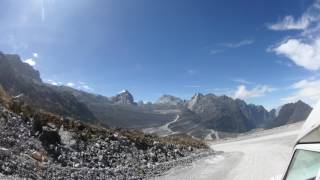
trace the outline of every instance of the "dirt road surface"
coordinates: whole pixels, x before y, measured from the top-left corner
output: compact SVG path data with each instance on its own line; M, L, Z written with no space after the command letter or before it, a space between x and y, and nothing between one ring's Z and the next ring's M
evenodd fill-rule
M210 147L217 151L221 151L225 152L215 156L202 159L193 163L191 166L185 167L178 167L171 170L164 176L156 178L154 179L167 180L174 180L178 179L191 180L269 180L278 175L282 174L287 166L291 156L293 146L299 132L300 125L299 123L296 127L284 128L266 131L259 134L252 134L247 137L241 137L240 139L224 141L219 142L219 144L211 144Z

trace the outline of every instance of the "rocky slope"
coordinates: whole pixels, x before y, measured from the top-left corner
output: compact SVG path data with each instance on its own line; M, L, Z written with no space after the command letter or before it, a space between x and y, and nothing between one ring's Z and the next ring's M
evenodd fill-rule
M164 95L160 97L155 103L156 104L161 104L171 106L182 106L184 103L185 102L181 99L177 97L170 95Z
M71 116L75 118L90 122L95 122L96 118L87 107L86 105L79 102L72 94L64 92L59 91L55 89L50 85L43 83L40 77L40 73L27 64L22 62L19 56L15 55L5 55L0 52L0 84L5 91L11 96L20 98L27 103L32 105L37 108L42 109L65 116Z
M202 95L204 94L195 94L187 104L187 108L192 112L199 116L198 121L200 121L202 127L209 129L213 129L218 131L233 132L244 132L262 126L273 119L273 116L270 115L268 111L261 106L251 105L253 104L247 105L244 101L237 99L235 100L229 97L225 96L216 96L212 94ZM187 116L183 114L181 117Z
M299 100L297 103L286 104L282 106L278 113L276 110L267 111L264 107L251 104L248 104L241 100L232 98L225 96L216 96L213 94L208 94L204 95L200 93L196 93L190 100L185 103L184 107L180 110L178 119L171 123L170 123L168 127L172 132L188 134L198 138L207 138L212 139L235 136L235 133L241 133L260 128L270 128L305 120L313 108ZM156 132L158 131L147 129L146 132ZM162 130L158 133L163 134Z
M124 90L122 91L118 94L115 96L110 98L112 102L116 104L131 105L136 105L138 104L134 102L134 100L133 96L128 90Z
M85 92L68 87L62 86L54 88L63 92L67 92L73 95L82 103L87 105L90 110L99 120L100 123L109 127L135 128L142 128L158 126L173 120L175 116L175 112L167 112L163 113L159 112L155 106L141 105L138 106L134 101L133 96L127 91L110 98Z
M298 102L286 104L280 107L279 112L278 111L276 118L267 126L271 127L275 127L283 125L297 122L306 120L310 113L311 113L312 109L309 105L299 100ZM274 109L272 112L276 112Z
M22 178L43 179L138 179L156 176L161 174L172 167L178 164L185 165L198 158L212 154L203 143L189 138L172 137L160 138L150 135L146 135L138 131L116 130L99 128L82 123L78 121L74 121L67 119L62 120L57 116L46 113L41 113L36 115L32 118L22 115L18 115L8 110L0 105L0 177L16 179Z
M150 108L147 108L143 106L137 106L131 93L127 91L124 91L115 96L110 98L99 95L93 94L62 86L54 86L42 82L39 72L35 70L27 64L22 62L19 56L0 53L0 84L9 95L14 96L18 96L26 103L38 108L61 115L70 117L95 124L100 124L111 127L140 128L160 125L172 120L176 116L172 112L164 113L157 112L154 107Z

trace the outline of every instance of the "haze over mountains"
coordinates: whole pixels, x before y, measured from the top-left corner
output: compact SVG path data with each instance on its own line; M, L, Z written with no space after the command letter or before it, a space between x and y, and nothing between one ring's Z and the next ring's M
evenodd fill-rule
M184 100L174 96L168 95L161 96L156 102L152 103L135 102L133 96L129 91L125 90L112 97L107 97L82 91L65 86L54 86L43 82L40 77L40 73L27 64L22 62L18 55L11 55L0 53L0 83L4 90L11 96L35 107L64 116L70 117L95 124L99 124L110 127L133 128L137 128L141 129L150 128L157 129L165 127L168 133L185 133L197 137L203 138L208 136L212 137L215 132L234 133L246 132L258 128L268 128L301 121L306 119L313 108L301 101L294 103L283 105L278 112L275 110L267 111L263 106L251 104L239 99L234 99L227 96L217 96L213 94L205 94L197 93L189 100Z

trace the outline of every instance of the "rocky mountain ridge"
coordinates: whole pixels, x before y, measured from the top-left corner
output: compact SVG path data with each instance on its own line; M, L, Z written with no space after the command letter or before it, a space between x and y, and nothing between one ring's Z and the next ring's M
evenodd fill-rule
M115 96L110 98L112 102L116 104L131 105L137 105L137 103L135 103L133 95L127 90L124 90L122 91L118 94Z
M78 101L76 97L71 94L66 92L62 92L56 89L51 85L43 83L40 77L40 73L27 64L22 62L19 56L15 55L6 55L0 52L0 84L5 91L12 97L19 97L23 101L28 104L32 104L34 107L65 116L71 116L77 119L80 119L84 121L96 122L98 120L96 118L87 107L86 105Z
M287 124L293 123L301 121L306 120L310 113L311 113L312 109L309 105L300 100L294 103L289 103L282 106L281 107L276 114L276 116L274 120L269 124L270 127L274 127L281 126ZM276 110L273 110L273 112L276 112Z
M296 103L291 103L281 106L278 110L274 109L270 111L267 110L262 106L252 104L248 104L244 101L239 99L233 99L227 96L217 96L213 94L205 94L197 93L189 100L185 101L184 107L179 114L179 119L169 124L169 128L174 132L185 133L200 138L210 137L214 139L220 137L216 137L218 132L221 134L230 134L247 132L256 129L266 129L306 120L312 109L310 106L301 101L297 101ZM151 130L156 132L156 130Z
M164 95L160 97L155 103L156 104L162 104L172 106L180 106L184 104L184 101L180 98L170 95Z
M2 88L9 96L16 97L24 103L29 104L36 108L43 109L49 112L95 124L111 127L134 128L142 129L145 128L157 128L169 123L168 128L176 133L186 133L194 136L203 138L209 132L215 131L231 133L237 133L249 131L256 128L265 128L277 126L298 121L304 120L311 110L311 107L299 101L299 106L289 105L282 106L278 116L275 110L268 112L264 107L246 103L245 101L238 99L233 99L227 96L217 96L213 94L205 94L197 93L189 100L183 100L177 97L170 95L165 95L161 97L154 103L136 103L133 96L129 91L125 90L112 97L107 97L86 92L64 86L54 86L49 84L43 83L40 77L40 73L27 64L22 62L19 56L0 53L0 84ZM176 121L172 122L177 116L179 117Z

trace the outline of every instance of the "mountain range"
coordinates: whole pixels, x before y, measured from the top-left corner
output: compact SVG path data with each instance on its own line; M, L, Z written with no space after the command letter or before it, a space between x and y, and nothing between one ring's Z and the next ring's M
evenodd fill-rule
M313 108L301 101L283 105L278 111L274 109L270 111L259 105L249 104L242 100L233 98L226 96L217 96L213 94L205 94L197 93L189 100L184 100L171 95L162 95L156 102L152 103L135 102L133 96L129 91L125 90L112 97L107 97L86 92L66 86L56 86L43 82L40 77L40 73L32 67L25 63L23 63L18 55L4 54L0 52L0 90L4 91L10 96L36 108L43 109L49 112L98 125L102 125L108 127L114 127L144 129L165 129L167 133L185 133L197 137L203 138L209 135L212 137L215 132L228 133L240 133L249 131L258 128L270 128L305 120Z

